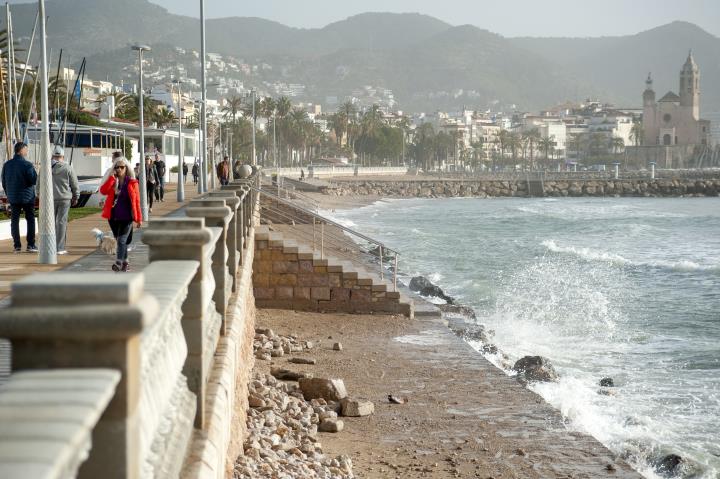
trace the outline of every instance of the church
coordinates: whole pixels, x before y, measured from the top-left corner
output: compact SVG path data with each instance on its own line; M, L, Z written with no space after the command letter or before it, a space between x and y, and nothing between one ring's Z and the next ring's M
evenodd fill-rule
M708 145L710 136L710 121L700 119L700 72L691 51L680 73L680 84L679 95L671 91L665 95L657 102L650 74L646 82L647 87L643 95L643 120L644 146L662 145L667 146L679 146Z

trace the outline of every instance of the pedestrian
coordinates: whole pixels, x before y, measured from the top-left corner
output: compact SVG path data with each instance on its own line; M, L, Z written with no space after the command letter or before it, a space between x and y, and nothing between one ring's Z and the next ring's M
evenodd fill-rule
M54 146L51 162L51 168L53 184L53 193L56 231L56 250L58 255L63 255L67 254L66 245L66 237L69 211L70 207L77 204L79 197L78 179L74 171L71 166L64 162L64 149L59 145Z
M37 174L32 164L27 160L28 146L22 142L17 142L14 147L15 154L12 159L6 162L3 168L1 182L11 209L11 233L14 245L14 252L18 253L22 251L19 227L20 214L24 212L27 225L27 252L34 253L38 252L35 242L35 217L34 213L35 203L35 186L37 182Z
M199 173L199 168L198 163L199 162L195 161L192 168L192 172L194 184L197 185L198 181Z
M147 196L149 204L148 203L149 212L153 212L152 211L154 192L159 182L158 174L152 159L150 156L145 156L145 162L146 186Z
M221 185L225 185L229 184L230 166L229 161L229 157L225 156L222 162L217 165L217 175Z
M129 163L123 156L113 161L113 167L106 172L101 183L100 193L107 196L101 216L107 220L117 243L116 258L111 270L125 272L129 271L128 248L132 241L133 227L142 228L142 214L140 208L140 201L139 182L135 177Z
M304 181L305 177L305 174L304 169L301 168L300 181Z
M183 177L183 183L186 183L188 174L188 167L186 163L183 163L182 167Z
M234 161L233 166L233 175L234 179L240 179L241 175L242 162L239 159Z
M161 202L164 202L164 190L166 170L166 164L158 154L156 154L154 163L157 173L158 178L158 182L155 189L155 198Z

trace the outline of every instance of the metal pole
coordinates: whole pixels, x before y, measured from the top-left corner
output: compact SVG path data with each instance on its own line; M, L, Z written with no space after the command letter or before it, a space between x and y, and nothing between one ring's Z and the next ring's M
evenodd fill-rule
M383 249L382 245L379 246L380 270L380 276L381 280L384 280L383 263Z
M316 219L313 215L313 253L315 252L316 248Z
M394 263L393 282L394 287L394 291L397 291L397 285L398 265L398 255L396 252L394 259L395 259Z
M233 167L233 144L232 139L233 135L232 132L232 128L229 133L229 154L230 172L229 172L231 181L233 178L234 180Z
M184 166L184 142L182 134L182 117L183 115L181 91L181 83L178 79L178 124L179 146L178 172L177 197L177 202L184 202L185 197L184 192L184 185L185 179L183 170Z
M321 259L324 259L324 228L325 224L323 221L321 224Z
M256 159L256 114L255 107L256 99L255 101L256 93L254 89L251 91L252 103L252 162L253 167L257 164Z
M275 166L279 171L280 165L278 162L277 154L276 137L276 115L274 111L273 116L273 158L275 165Z
M10 19L10 10L9 3L6 3L6 17L7 35L6 35L8 44L7 47L7 82L8 98L7 102L8 108L7 107L9 123L8 128L10 141L12 146L15 140L14 129L15 121L13 111L13 89L12 87L14 82L12 76L12 31Z
M53 190L52 186L51 163L49 148L49 134L50 130L48 100L48 81L47 62L45 8L44 0L39 0L39 10L41 38L41 105L42 125L40 171L39 183L40 205L39 232L39 254L38 263L43 264L57 264Z
M207 103L206 45L205 22L205 0L200 0L200 19L201 41L201 116L202 141L201 156L200 162L201 164L201 193L205 193L208 191L207 178ZM214 178L214 172L211 172L212 178Z
M145 161L144 132L144 101L143 78L143 51L151 49L149 47L137 45L132 48L138 51L139 67L139 110L140 132L140 140L139 151L140 155L139 164L140 202L143 222L148 220L148 207L146 169Z

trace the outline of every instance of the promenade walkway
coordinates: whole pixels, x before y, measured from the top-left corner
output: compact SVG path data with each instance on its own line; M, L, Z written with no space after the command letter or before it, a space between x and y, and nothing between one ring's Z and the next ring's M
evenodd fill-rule
M92 228L98 228L109 233L107 221L99 213L71 221L68 226L67 250L70 254L59 256L57 265L45 265L37 263L37 254L24 253L14 254L12 239L0 241L0 302L9 295L11 283L29 274L37 272L49 272L67 268L77 271L83 266L90 266L87 261L80 262L80 260L98 251L95 237L91 233ZM166 184L165 202L155 202L151 218L165 216L176 211L184 206L176 201L176 184ZM185 186L185 203L198 196L196 186L188 182ZM133 242L133 247L138 248L142 246L139 235L135 235ZM103 257L107 258L107 269L111 266L112 260L108 255L97 253ZM131 258L141 256L131 253ZM23 248L27 245L23 237ZM103 262L99 263L98 267L104 266Z

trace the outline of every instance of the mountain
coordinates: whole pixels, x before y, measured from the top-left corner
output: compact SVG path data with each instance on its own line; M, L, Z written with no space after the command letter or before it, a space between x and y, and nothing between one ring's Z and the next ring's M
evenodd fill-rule
M715 52L720 51L720 39L689 23L676 22L634 35L596 38L507 38L470 25L453 26L424 14L365 13L315 29L298 29L260 18L238 17L208 20L206 31L208 51L230 56L249 63L270 65L261 72L235 76L249 86L279 81L306 84L306 100L323 102L326 96L345 97L366 85L393 91L401 109L412 111L467 107L482 109L494 104L517 104L519 109L536 110L560 102L594 97L626 107L639 106L647 72L652 71L658 96L669 90L677 90L678 74L691 47L701 68L704 111L720 111L720 89L711 88L720 82L720 64L715 59ZM56 52L63 47L65 58L77 64L84 55L88 57L88 72L93 78L132 81L131 68L135 57L127 46L140 42L153 45L152 57L164 64L184 64L193 75L199 65L190 54L177 53L173 47L199 50L199 20L174 14L146 0L47 0L49 46ZM30 33L35 15L35 4L12 5L16 38Z

